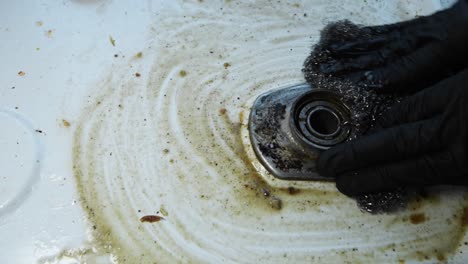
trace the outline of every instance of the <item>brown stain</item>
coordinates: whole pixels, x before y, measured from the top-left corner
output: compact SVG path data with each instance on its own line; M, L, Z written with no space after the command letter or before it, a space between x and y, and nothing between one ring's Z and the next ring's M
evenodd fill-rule
M244 122L244 111L241 111L239 114L239 122L242 123Z
M300 191L300 190L293 187L288 187L287 189L289 194L291 195L295 195L301 192Z
M436 257L438 261L443 262L445 262L447 260L445 255L441 253L438 253Z
M95 185L94 179L86 179L85 175L89 173L84 170L84 164L89 161L82 152L96 151L92 145L86 146L82 145L81 139L85 134L85 126L90 116L99 109L103 107L103 102L107 100L113 92L110 88L112 83L112 75L110 75L100 83L100 86L107 88L100 93L96 98L96 103L86 106L83 110L81 117L77 123L74 135L72 151L73 159L73 173L75 176L77 189L80 194L80 204L87 216L88 223L99 226L100 227L91 229L91 235L95 238L94 242L96 247L100 249L104 253L110 253L115 252L107 246L111 245L118 248L123 247L120 240L116 239L113 235L111 227L108 223L108 219L100 213L102 209L98 201L99 193L85 192L89 187ZM91 169L94 169L92 165Z
M147 215L145 216L144 216L140 218L140 222L144 223L145 222L151 223L158 222L162 220L164 220L164 218L160 216L154 215Z
M401 259L397 261L399 262L397 263L401 264L405 264L406 262L406 261Z
M20 71L19 70L18 75L22 77L25 76L26 73L24 71Z
M187 76L187 72L185 70L181 70L179 73L180 77L186 77Z
M41 27L43 24L43 22L41 21L36 21L35 24L36 26Z
M229 69L227 68L231 67L231 64L227 62L226 61L223 65L225 69Z
M418 213L410 215L410 219L409 217L411 223L414 224L419 224L424 223L427 219L425 214L423 213Z
M219 110L219 113L222 115L226 114L227 110L224 108L223 108Z
M71 123L68 121L64 119L62 119L62 125L67 128L71 126Z
M138 52L135 56L135 58L142 58L143 57L143 53L142 52Z
M137 72L136 74L135 72L135 77L141 77L141 74Z

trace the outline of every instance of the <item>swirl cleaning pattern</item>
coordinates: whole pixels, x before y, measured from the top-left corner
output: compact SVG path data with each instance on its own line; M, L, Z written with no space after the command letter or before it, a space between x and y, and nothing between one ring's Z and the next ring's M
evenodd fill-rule
M442 257L457 247L463 231L461 221L465 202L462 192L433 194L424 202L414 202L408 210L390 215L369 215L358 210L354 201L338 193L332 183L311 182L307 183L279 181L269 176L257 161L250 145L246 124L250 106L256 97L267 90L303 82L301 66L313 43L318 40L320 28L331 20L348 18L358 23L371 24L401 20L417 11L411 4L402 5L399 1L333 1L316 0L290 3L283 1L205 2L163 2L157 13L148 43L141 56L132 57L127 64L116 67L100 87L100 93L86 110L75 133L74 166L82 203L88 214L98 252L110 252L118 263L172 263L176 262L205 263L303 263L317 262L326 263L385 262L411 258ZM165 218L155 223L139 222L144 215L157 215Z

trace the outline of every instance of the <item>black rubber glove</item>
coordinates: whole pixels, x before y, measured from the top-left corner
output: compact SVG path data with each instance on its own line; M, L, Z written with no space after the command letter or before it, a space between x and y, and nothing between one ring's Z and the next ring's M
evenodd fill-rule
M368 27L361 28L362 34L358 34L356 39L342 42L334 42L322 48L328 53L329 61L311 66L314 71L350 79L355 82L359 82L383 91L398 91L413 92L433 84L467 67L468 63L468 5L468 0L461 0L452 7L429 16L391 25Z
M337 188L343 193L350 196L382 191L387 191L406 186L424 186L444 184L457 185L468 185L468 69L417 93L394 106L382 116L377 122L379 128L378 132L332 148L322 153L317 162L318 171L323 175L336 178Z

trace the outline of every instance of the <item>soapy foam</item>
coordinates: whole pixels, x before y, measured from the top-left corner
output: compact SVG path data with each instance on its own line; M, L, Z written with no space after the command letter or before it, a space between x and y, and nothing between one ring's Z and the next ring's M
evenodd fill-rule
M403 5L398 1L368 1L357 4L355 0L337 1L316 0L291 2L248 1L244 2L174 2L158 11L142 58L133 58L125 65L116 66L101 84L92 104L85 110L75 132L74 167L82 204L88 215L96 252L111 253L117 263L171 263L176 262L209 263L285 263L396 262L401 259L432 257L452 251L457 247L463 228L461 223L464 201L462 192L441 194L417 207L391 215L370 215L357 209L353 200L341 195L331 183L286 182L267 178L257 163L249 142L246 124L250 107L257 96L270 89L303 82L301 67L312 43L318 40L319 30L330 21L351 17L361 23L390 22L406 18L406 11L415 16L414 4ZM423 212L426 220L416 225L407 220L416 212ZM158 215L165 219L154 223L139 222L146 215ZM410 8L402 11L402 6Z

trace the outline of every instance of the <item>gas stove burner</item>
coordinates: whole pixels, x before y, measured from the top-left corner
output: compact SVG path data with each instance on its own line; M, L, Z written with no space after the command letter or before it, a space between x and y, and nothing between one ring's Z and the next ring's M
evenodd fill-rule
M347 139L350 133L350 109L340 101L337 95L330 91L319 89L315 89L306 93L293 103L291 110L292 117L290 126L295 135L300 141L310 145L315 148L323 150L342 142Z
M250 137L255 153L265 168L275 177L287 180L331 180L316 173L316 160L320 152L347 140L355 132L350 123L351 119L350 108L342 102L337 94L331 91L312 87L308 84L300 84L294 86L268 92L259 96L254 102L249 121L249 127Z

